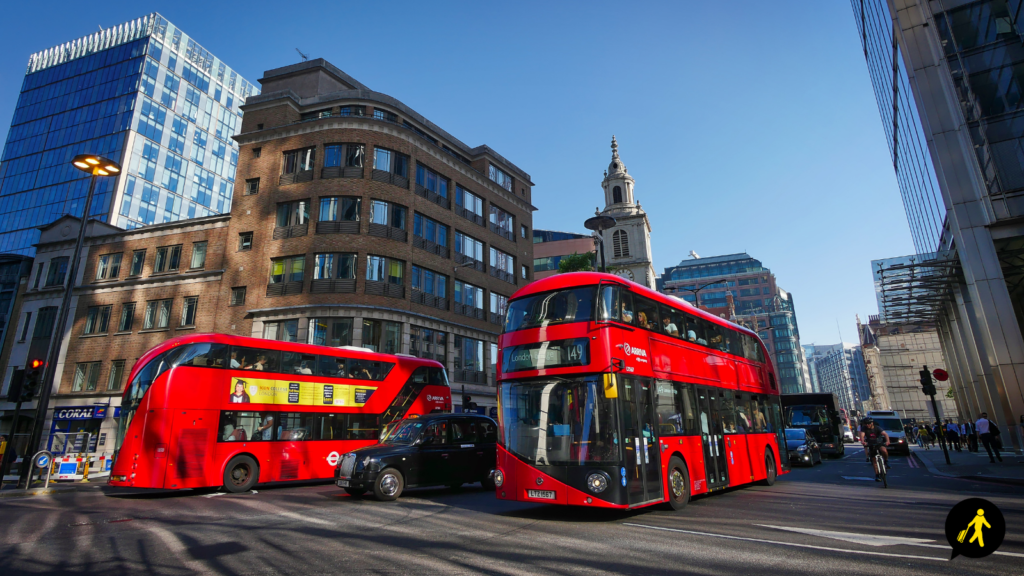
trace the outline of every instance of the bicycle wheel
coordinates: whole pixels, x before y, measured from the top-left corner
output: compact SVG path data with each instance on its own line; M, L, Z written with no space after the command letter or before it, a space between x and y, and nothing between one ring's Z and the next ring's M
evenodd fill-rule
M879 471L879 475L881 480L882 480L883 488L887 488L887 473L884 460L880 454L875 456L875 463L876 467Z

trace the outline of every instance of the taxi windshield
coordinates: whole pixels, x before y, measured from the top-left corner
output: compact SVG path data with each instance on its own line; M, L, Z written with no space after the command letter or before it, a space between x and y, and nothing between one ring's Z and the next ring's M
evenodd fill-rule
M413 443L419 435L424 423L419 420L408 419L402 421L387 433L386 437L381 441L384 443L404 445L408 445Z
M619 462L618 427L614 403L603 394L603 385L598 375L577 379L548 379L536 381L506 382L502 384L500 401L503 426L503 443L506 449L533 465L562 465Z

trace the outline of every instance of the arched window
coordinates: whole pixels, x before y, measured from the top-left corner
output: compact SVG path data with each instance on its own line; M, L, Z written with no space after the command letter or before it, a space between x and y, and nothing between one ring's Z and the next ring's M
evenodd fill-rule
M622 194L621 189L618 185L613 188L613 203L619 203L623 202Z
M612 237L613 241L613 253L615 258L629 257L630 255L627 233L623 230L618 230L614 232Z

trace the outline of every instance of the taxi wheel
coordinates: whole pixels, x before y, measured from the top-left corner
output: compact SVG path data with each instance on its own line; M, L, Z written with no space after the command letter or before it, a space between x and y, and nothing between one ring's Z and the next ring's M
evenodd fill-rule
M239 493L251 490L258 478L258 466L256 462L252 457L244 455L240 455L231 459L225 469L223 480L225 490L232 493Z
M351 497L360 497L368 491L366 489L358 488L346 488L344 489Z
M388 468L380 472L374 484L373 490L377 499L383 501L392 501L397 499L402 493L404 486L404 479L401 473L395 468Z
M688 504L690 497L690 483L687 469L685 463L679 458L674 456L670 460L668 468L668 503L671 509L677 511L682 510Z
M453 490L457 490L461 488L463 485L463 483L458 482L456 483L451 483L447 485L449 489Z
M775 484L777 473L775 460L771 451L772 450L766 450L765 455L766 477L761 483L764 485L771 486Z

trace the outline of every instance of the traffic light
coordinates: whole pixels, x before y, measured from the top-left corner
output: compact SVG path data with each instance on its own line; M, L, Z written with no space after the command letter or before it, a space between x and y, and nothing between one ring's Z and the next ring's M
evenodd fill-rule
M25 374L25 369L13 370L11 381L8 389L7 400L10 402L20 402L22 393Z
M471 404L471 395L463 395L462 400L462 412L468 412Z
M933 381L931 373L925 365L924 368L919 373L923 393L928 396L934 396L937 392Z
M29 402L38 394L42 377L42 369L44 362L39 359L32 359L29 363L25 373L21 391L21 402Z

